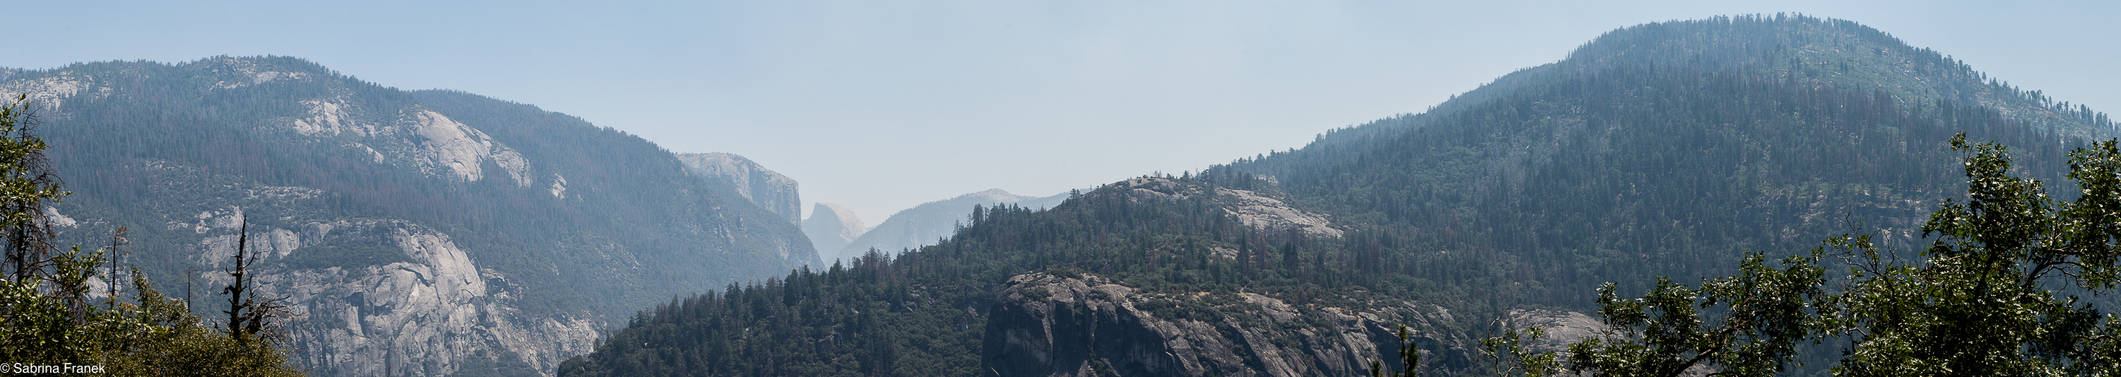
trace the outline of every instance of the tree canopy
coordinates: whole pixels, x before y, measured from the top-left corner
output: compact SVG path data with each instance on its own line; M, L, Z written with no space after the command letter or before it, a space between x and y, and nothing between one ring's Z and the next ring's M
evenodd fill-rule
M1810 254L1782 259L1780 268L1769 267L1757 253L1742 263L1737 276L1710 278L1697 290L1663 279L1642 298L1619 299L1611 283L1600 290L1600 313L1615 332L1569 346L1565 365L1522 363L1529 375L1544 375L1563 370L1615 376L1677 376L1707 370L1731 376L1773 376L1790 366L1795 347L1805 340L1839 339L1848 343L1832 373L1847 376L2024 376L2113 375L2121 372L2121 319L2085 296L2112 295L2121 266L2121 150L2112 139L2070 152L2068 175L2078 190L2075 200L2056 200L2040 180L2017 176L2007 147L1994 143L1972 143L1961 133L1950 140L1951 149L1962 153L1967 198L1945 200L1921 229L1930 244L1911 257L1878 246L1870 235L1834 236ZM1823 278L1822 256L1844 261L1848 269L1836 287ZM1519 360L1537 359L1517 349Z

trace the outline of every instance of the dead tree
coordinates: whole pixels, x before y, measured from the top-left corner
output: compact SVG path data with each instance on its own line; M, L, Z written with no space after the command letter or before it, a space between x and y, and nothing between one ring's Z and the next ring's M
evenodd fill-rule
M222 290L229 295L229 308L223 312L228 315L228 332L239 344L246 343L268 328L270 320L280 316L285 308L282 298L260 298L255 287L251 287L250 270L255 266L257 255L250 254L247 247L247 217L240 222L234 267L227 272L232 278L231 284Z
M248 267L247 242L247 217L240 224L238 243L235 252L235 259L234 266L228 273L233 279L232 283L223 289L229 296L229 309L223 312L228 315L228 332L240 342L244 340L246 336L240 331L245 328L243 320L247 317L243 315L248 306L244 299L244 294L247 288L246 277Z
M187 313L196 314L194 309L193 291L193 283L198 272L195 267L186 267L184 278L185 284L184 289L185 293L184 298L184 307Z
M127 227L120 226L116 230L112 238L109 254L110 258L110 272L106 281L107 282L108 294L107 308L114 308L118 295L117 291L120 260L123 253L120 248L129 242L126 237Z

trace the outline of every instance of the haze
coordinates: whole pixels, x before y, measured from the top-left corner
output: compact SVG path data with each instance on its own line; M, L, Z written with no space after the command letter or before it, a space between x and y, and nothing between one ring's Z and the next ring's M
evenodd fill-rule
M36 69L99 60L187 61L213 55L294 55L388 87L458 89L563 112L646 137L675 152L738 152L800 181L804 200L845 203L872 222L911 205L993 187L1039 196L1156 171L1173 173L1303 144L1319 131L1426 108L1511 70L1560 59L1570 48L1615 27L1664 20L1785 11L1853 20L1894 33L1912 45L1933 47L2013 83L2105 111L2121 108L2121 79L2107 71L2121 56L2110 40L2121 32L2110 17L2121 8L2110 2L1939 5L1929 1L1856 4L1832 1L1774 5L1729 5L1692 2L1486 2L1466 5L1220 1L1144 4L1133 2L967 2L911 4L849 1L692 3L588 8L575 3L400 4L359 10L336 4L237 3L161 4L40 3L11 5L9 48L0 49L0 66Z

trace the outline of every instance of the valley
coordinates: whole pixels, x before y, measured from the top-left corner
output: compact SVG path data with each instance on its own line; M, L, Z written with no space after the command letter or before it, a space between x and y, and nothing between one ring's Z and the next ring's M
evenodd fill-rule
M1024 43L936 26L916 34L984 59L858 44L898 30L774 27L767 12L700 16L730 40L700 48L690 32L569 44L563 34L434 32L435 39L553 41L566 56L512 60L480 48L450 53L489 62L494 76L538 72L494 86L378 68L378 75L526 94L557 88L622 87L534 105L456 89L400 89L325 66L348 56L226 55L178 61L92 60L45 68L0 68L0 250L0 362L109 366L116 375L508 376L872 376L2109 375L2121 362L2121 303L2112 292L2121 275L2121 124L2094 108L2011 83L1946 54L1855 20L1781 13L1678 19L1621 26L1452 96L1318 133L1301 147L1253 151L1181 170L1152 170L1295 126L1273 113L1360 109L1355 99L1420 97L1349 84L1334 70L1367 67L1388 52L1313 60L1273 53L1325 40L1247 35L1228 47L1212 32L1109 32L1142 20L1043 23L1005 18L1009 35L1062 38ZM1319 103L1317 90L1260 91L1314 78L1312 85L1350 91ZM1459 56L1425 56L1393 70L1447 69ZM1138 42L1087 31L1171 37L1186 43ZM1125 159L1139 173L1086 173ZM836 13L895 16L894 26L934 12ZM1271 36L1320 28L1249 26ZM1331 8L1335 23L1367 19ZM651 45L653 60L619 53ZM907 104L947 93L963 101ZM1260 97L1288 108L1245 108ZM1236 114L1170 115L1205 108ZM593 35L598 27L552 28Z

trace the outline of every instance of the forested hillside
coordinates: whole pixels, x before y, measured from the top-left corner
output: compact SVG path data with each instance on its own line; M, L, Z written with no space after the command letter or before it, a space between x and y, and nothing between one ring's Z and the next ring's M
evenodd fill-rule
M1618 30L1591 42L1560 62L1520 71L1426 111L1330 132L1302 149L1251 158L1176 177L1148 177L1110 184L1074 197L1050 211L984 208L949 241L890 258L881 256L669 303L644 312L590 355L562 364L561 375L1343 375L1367 373L1367 361L1401 345L1391 332L1399 323L1412 326L1424 373L1475 374L1490 368L1471 340L1500 332L1499 320L1525 317L1526 310L1590 312L1599 283L1613 281L1633 293L1661 274L1682 281L1728 272L1746 250L1781 255L1809 250L1824 238L1852 230L1878 233L1885 244L1914 242L1925 215L1966 190L1958 155L1945 144L1957 132L2011 146L2026 172L2055 183L2071 148L2115 133L2106 116L1992 80L1964 65L1848 21L1776 16L1657 23Z
M1492 254L1523 282L1558 278L1565 281L1625 280L1619 272L1690 277L1731 265L1738 251L1798 250L1817 242L1821 236L1856 227L1881 229L1899 237L1909 236L1938 201L1962 192L1954 153L1941 146L1955 131L2017 147L2034 172L2057 172L2071 144L2111 136L2114 125L2101 113L2065 111L2034 92L2016 91L1933 52L1907 47L1872 29L1839 20L1742 18L1652 24L1615 31L1575 51L1568 60L1523 71L1428 113L1397 117L1327 134L1303 149L1243 160L1222 168L1271 176L1305 202L1439 242L1431 248ZM1580 284L1563 284L1560 292L1534 292L1528 297L1587 299ZM1355 136L1376 129L1397 130L1372 137Z
M79 240L107 239L115 227L128 227L135 249L120 262L139 267L174 296L213 301L242 222L248 221L252 245L267 252L258 274L267 294L290 297L295 321L289 325L296 366L319 375L445 375L453 373L549 373L557 360L587 351L601 325L670 297L734 281L746 281L816 262L816 256L793 224L740 198L728 184L688 175L673 154L635 136L529 106L452 91L404 91L363 82L296 58L219 58L184 63L108 62L0 74L0 92L27 94L57 171L75 193L52 210L63 237Z

